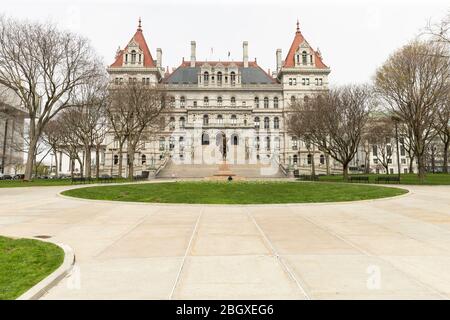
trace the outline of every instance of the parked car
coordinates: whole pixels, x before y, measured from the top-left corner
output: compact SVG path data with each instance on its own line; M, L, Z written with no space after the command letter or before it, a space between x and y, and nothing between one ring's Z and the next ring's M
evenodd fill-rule
M12 180L13 177L11 175L7 174L3 174L0 179L3 180Z
M24 174L17 174L15 175L14 175L13 179L16 180L23 180L24 178Z

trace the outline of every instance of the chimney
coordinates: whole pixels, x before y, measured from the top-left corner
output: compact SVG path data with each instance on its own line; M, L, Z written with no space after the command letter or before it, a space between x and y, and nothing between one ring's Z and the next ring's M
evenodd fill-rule
M245 41L243 43L243 58L244 68L248 68L248 43L249 42Z
M277 49L276 52L276 71L279 72L281 68L282 63L281 58L281 53L282 55L281 49Z
M162 50L161 48L157 48L157 67L160 68L162 67Z
M191 54L190 63L190 67L195 67L196 59L196 43L195 41L191 41Z

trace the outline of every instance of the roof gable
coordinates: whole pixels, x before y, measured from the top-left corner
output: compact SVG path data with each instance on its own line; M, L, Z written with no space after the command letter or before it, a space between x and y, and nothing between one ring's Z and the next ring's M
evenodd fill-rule
M314 56L315 63L315 67L323 69L328 68L323 62L321 55L312 48L306 40L300 31L298 21L297 24L297 28L295 36L288 53L284 62L283 66L288 68L295 67L295 55L299 48L300 47L309 47L312 52L313 52Z
M138 46L141 51L142 49L143 55L143 66L148 68L157 67L153 59L142 31L141 25L139 19L139 26L136 32L125 48L125 49L119 51L114 62L110 67L122 67L123 65L124 54L126 49L131 46Z

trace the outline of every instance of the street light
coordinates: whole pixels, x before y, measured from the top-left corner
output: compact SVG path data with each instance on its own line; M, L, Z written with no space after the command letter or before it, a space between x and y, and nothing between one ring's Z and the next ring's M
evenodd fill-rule
M391 118L394 123L395 127L396 142L397 158L398 176L399 182L400 180L400 160L399 147L398 128L398 124L401 120L400 118L394 115Z

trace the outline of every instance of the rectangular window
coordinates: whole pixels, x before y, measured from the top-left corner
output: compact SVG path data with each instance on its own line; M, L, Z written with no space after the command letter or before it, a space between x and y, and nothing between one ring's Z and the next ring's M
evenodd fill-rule
M292 78L289 78L289 82L288 80L289 86L292 86L293 83Z
M295 78L293 78L293 85L296 86L297 84L297 79Z
M306 78L302 78L302 85L306 85Z

